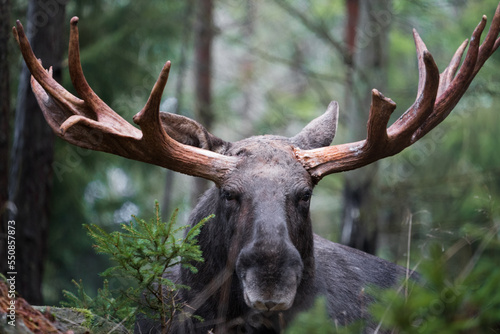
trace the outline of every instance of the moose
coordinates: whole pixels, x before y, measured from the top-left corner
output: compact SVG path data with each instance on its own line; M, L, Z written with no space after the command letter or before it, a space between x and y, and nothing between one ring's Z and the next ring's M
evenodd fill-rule
M160 101L170 70L170 61L166 62L144 107L133 119L140 129L127 122L102 101L89 86L82 71L79 52L78 17L71 18L68 65L72 83L80 98L73 96L52 78L52 68L46 70L35 56L19 21L13 31L26 63L32 74L31 86L47 122L58 136L70 143L88 149L102 151L213 181L215 185L204 194L188 220L193 224L213 213L216 218L202 228L198 239L205 261L197 265L197 275L181 267L169 273L170 277L192 288L178 297L189 305L193 313L205 320L176 321L175 331L179 333L206 333L210 331L221 333L278 333L291 322L298 313L311 307L318 296L326 298L327 311L332 320L339 324L347 324L359 319L367 319L365 331L370 333L375 328L366 315L366 306L371 300L364 292L365 286L392 287L407 274L407 269L376 257L327 240L313 233L310 212L311 195L316 184L329 174L356 169L397 153L416 142L446 118L464 94L474 77L500 44L500 4L482 44L480 38L486 24L485 15L469 39L459 47L445 70L440 73L430 53L415 30L414 37L418 60L419 81L416 101L388 128L388 121L397 105L374 88L368 118L366 139L356 142L330 146L336 132L339 108L337 102L331 102L323 115L315 119L293 138L272 135L256 136L234 142L227 142L210 133L199 123L183 116L160 111ZM136 333L159 332L159 325L142 318L136 325Z

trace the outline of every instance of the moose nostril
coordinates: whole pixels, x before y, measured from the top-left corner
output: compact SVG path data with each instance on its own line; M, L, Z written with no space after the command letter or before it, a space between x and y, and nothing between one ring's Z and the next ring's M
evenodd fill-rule
M271 301L267 301L266 303L265 301L265 306L266 306L268 310L272 310L277 304L277 303Z
M252 305L254 309L261 311L281 311L285 310L289 308L289 305L286 303L282 303L270 301L263 302L261 301L257 301Z
M262 311L266 311L268 310L266 305L264 305L266 304L260 301L257 301L253 303L252 306L254 309Z

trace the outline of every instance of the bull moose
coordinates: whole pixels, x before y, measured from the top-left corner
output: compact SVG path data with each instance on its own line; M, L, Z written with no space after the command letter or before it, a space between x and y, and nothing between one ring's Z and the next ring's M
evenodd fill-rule
M174 171L211 180L215 185L204 194L189 218L190 224L195 224L208 215L215 214L216 219L203 227L198 239L205 261L197 264L198 274L179 267L168 275L192 288L179 296L205 321L178 322L174 331L181 333L214 331L220 333L278 333L300 312L309 308L318 296L326 297L328 314L335 323L346 324L365 317L368 300L362 290L368 285L391 288L405 273L406 269L376 257L327 240L313 233L309 209L313 188L326 175L358 168L397 153L416 142L446 118L459 101L484 63L500 45L500 4L494 16L491 27L482 44L480 38L486 24L484 16L470 38L458 48L447 68L440 74L434 60L416 31L414 35L418 60L419 80L417 97L413 105L388 128L388 121L397 104L374 89L367 126L367 138L361 141L330 146L336 131L338 115L338 102L331 102L324 114L311 122L296 136L289 138L271 135L257 136L234 142L227 142L211 134L199 123L183 116L160 112L160 102L170 69L170 61L166 62L145 106L133 119L140 129L133 126L117 114L96 95L85 79L80 62L77 17L72 18L68 57L69 71L73 85L81 99L72 95L52 78L52 70L45 70L35 56L19 21L13 31L26 63L32 74L32 88L47 121L56 134L70 143L81 147L110 153L164 167ZM136 332L141 333L158 332L158 325L144 320L136 323ZM373 331L374 326L367 321L366 332Z

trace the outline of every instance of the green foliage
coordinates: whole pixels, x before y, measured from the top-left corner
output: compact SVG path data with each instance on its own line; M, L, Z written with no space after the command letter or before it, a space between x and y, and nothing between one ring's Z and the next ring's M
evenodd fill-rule
M298 315L291 325L286 331L287 334L300 334L304 333L325 334L339 334L362 333L363 323L359 322L346 326L340 326L337 324L332 322L327 313L326 298L320 296L315 302L314 307L308 311Z
M379 297L385 302L376 304L372 308L374 317L381 322L383 328L389 328L397 333L497 333L500 328L500 293L497 288L497 283L500 278L500 270L496 256L500 250L500 243L497 238L500 225L496 224L491 229L479 229L471 225L464 229L464 237L444 253L440 245L434 244L430 249L429 257L422 261L418 271L422 274L422 283L406 282L404 288L408 291L408 295L392 290L383 291ZM468 263L457 273L452 269L455 254L465 247L472 247L473 254Z
M77 290L76 294L68 291L63 292L67 300L68 301L60 303L64 306L76 308L82 310L89 310L90 315L94 314L102 317L110 321L121 321L126 328L132 328L135 321L135 315L137 307L132 305L131 300L127 298L128 294L115 294L109 287L109 281L105 280L103 284L103 288L99 289L96 297L93 298L86 293L82 280L78 281L72 280ZM93 317L90 317L89 321L92 321ZM89 328L93 324L87 324Z
M155 210L155 217L149 223L134 216L134 221L122 225L122 230L109 233L97 225L85 225L89 234L95 242L95 249L99 253L108 255L115 266L108 268L101 275L112 281L119 287L115 290L111 289L109 281L105 280L103 289L99 289L97 297L93 298L86 293L82 283L74 282L78 290L76 294L67 291L63 291L68 301L64 305L91 310L96 314L108 319L112 319L125 322L129 327L133 325L134 315L138 311L146 314L154 320L158 320L167 328L176 313L183 312L184 304L178 302L177 294L182 289L189 289L189 287L172 281L168 274L178 265L188 269L195 273L196 269L193 263L203 261L202 254L196 239L202 227L213 215L204 219L187 231L188 226L174 227L178 211L176 210L167 224L161 221L159 206L156 201ZM184 236L178 237L184 232Z
M496 222L491 228L479 228L471 224L462 228L462 238L445 251L440 244L435 243L429 248L429 255L419 254L424 258L417 267L421 276L419 281L405 281L397 287L381 291L372 287L368 289L376 301L369 308L374 324L381 330L389 330L393 333L419 334L498 333L500 329L500 292L497 285L500 280L500 269L497 256L500 251L500 243L499 239L500 223ZM346 326L339 326L331 321L327 314L326 300L322 297L317 299L314 308L298 316L286 333L307 333L328 334L333 333L356 334L362 332L363 323L359 322ZM463 251L472 253L468 261L457 271L457 262L463 262L455 257L463 257Z

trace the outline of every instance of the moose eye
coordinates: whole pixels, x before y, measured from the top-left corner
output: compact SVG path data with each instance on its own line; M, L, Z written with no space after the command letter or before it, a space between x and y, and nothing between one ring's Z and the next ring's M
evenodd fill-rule
M233 201L237 199L238 197L237 193L232 191L224 190L222 192L222 198L227 201Z
M312 196L312 191L308 190L306 191L300 195L300 201L305 202L309 202Z

